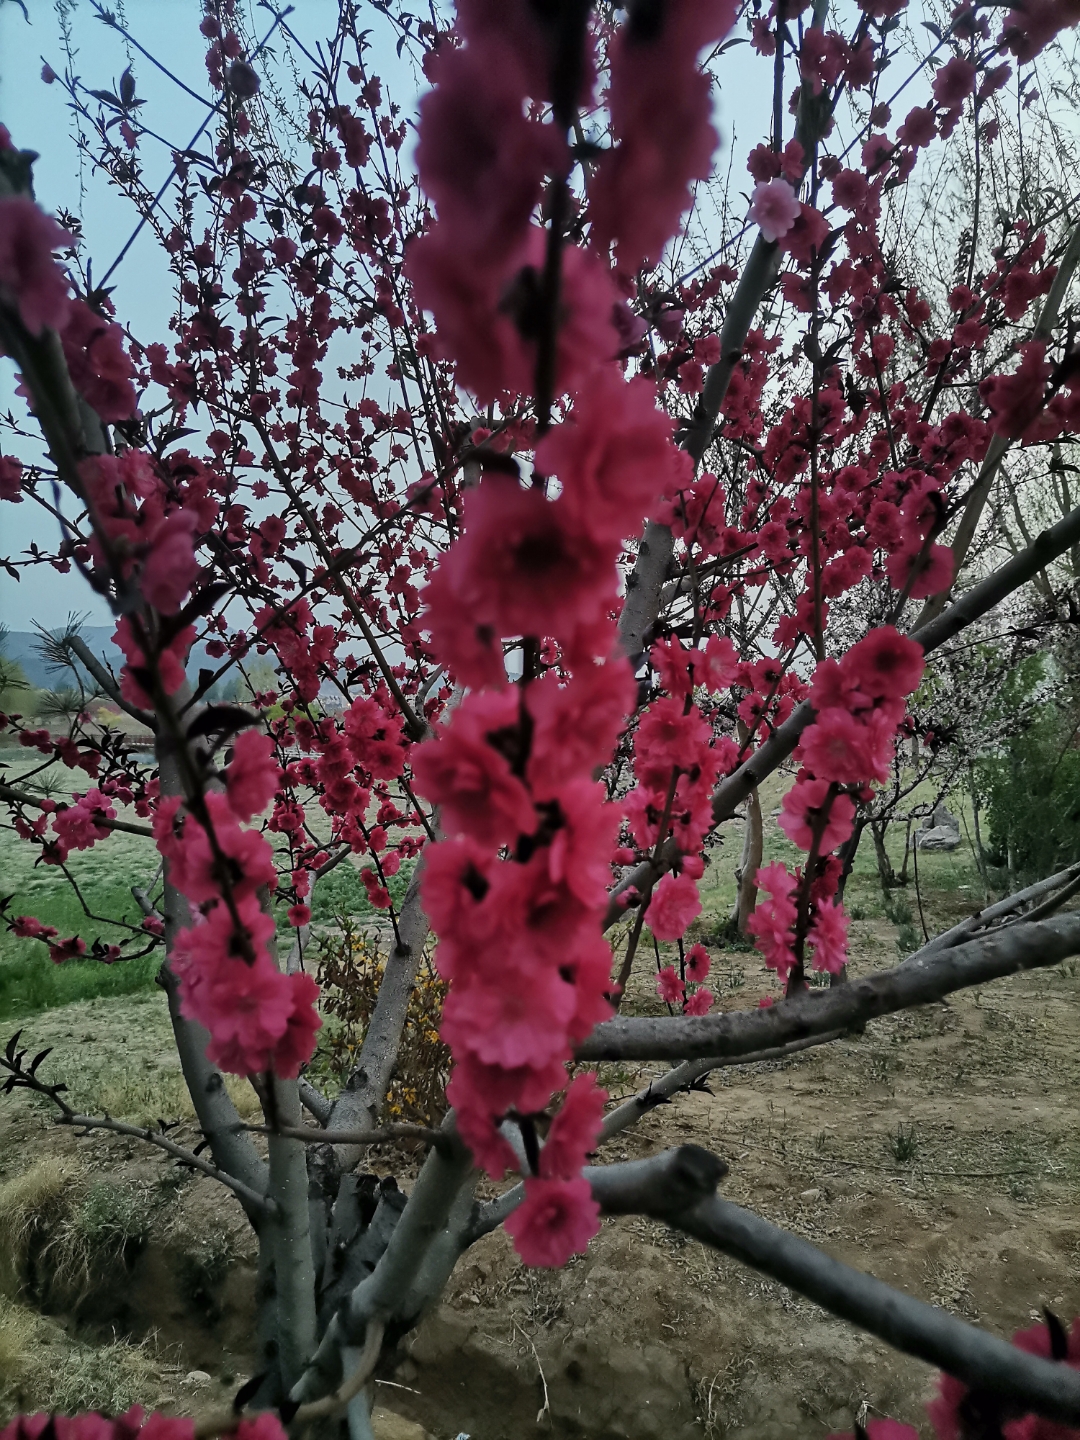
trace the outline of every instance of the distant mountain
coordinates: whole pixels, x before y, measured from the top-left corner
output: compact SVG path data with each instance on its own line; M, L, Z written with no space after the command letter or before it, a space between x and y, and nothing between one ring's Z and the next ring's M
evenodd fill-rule
M28 682L35 687L45 689L57 689L71 683L70 671L51 669L38 652L41 637L37 632L8 631L3 651L5 658L19 663ZM93 654L100 658L117 676L124 661L124 655L111 639L113 626L86 626L80 632L81 637ZM221 662L210 658L206 653L204 644L200 643L192 648L187 667L190 678L196 682L200 668L216 669ZM80 673L89 681L84 669L79 665ZM53 634L63 633L58 629Z

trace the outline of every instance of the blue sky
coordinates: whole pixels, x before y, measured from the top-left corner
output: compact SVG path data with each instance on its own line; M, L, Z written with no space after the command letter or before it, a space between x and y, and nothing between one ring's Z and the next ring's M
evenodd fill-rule
M29 24L12 0L0 0L0 119L9 127L15 145L40 152L34 171L37 200L48 210L65 209L80 215L95 277L106 273L137 223L130 206L79 158L65 92L59 84L47 85L41 79L43 58L59 73L66 67L59 8L45 0L28 0ZM76 70L88 87L112 89L131 62L146 124L175 143L187 145L208 113L207 107L187 95L97 17L86 0L68 6ZM114 0L111 7L135 39L196 91L211 96L204 65L205 41L197 30L202 6L195 0ZM89 612L92 625L109 623L109 609L75 573L63 577L48 567L28 567L19 583L0 573L0 617L11 629L26 630L35 619L48 627L62 624L70 611ZM147 229L136 241L111 279L117 311L144 340L166 339L173 285L155 241ZM0 550L15 553L34 540L54 546L56 523L26 501L0 508ZM288 21L306 44L332 32L337 13L336 0L301 0ZM157 189L172 165L166 147L144 138L139 149L148 183ZM0 406L20 411L11 364L0 360ZM262 38L273 23L269 11L248 5L252 31Z

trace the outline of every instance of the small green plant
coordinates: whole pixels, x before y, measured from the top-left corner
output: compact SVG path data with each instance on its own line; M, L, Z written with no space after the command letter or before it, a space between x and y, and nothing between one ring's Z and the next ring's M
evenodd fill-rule
M919 1142L913 1125L909 1125L906 1131L902 1122L897 1125L896 1133L890 1136L889 1146L894 1159L899 1164L905 1164L913 1161L918 1152Z
M921 939L919 932L911 922L898 927L898 931L896 940L897 948L901 956L908 956L920 947Z
M894 892L886 892L884 896L884 912L887 919L898 927L910 926L913 921L913 913L911 907L906 898Z
M60 1224L41 1252L42 1264L52 1271L53 1282L62 1290L78 1290L88 1285L95 1274L102 1274L118 1261L124 1262L145 1243L149 1232L149 1197L143 1189L104 1181L94 1182Z

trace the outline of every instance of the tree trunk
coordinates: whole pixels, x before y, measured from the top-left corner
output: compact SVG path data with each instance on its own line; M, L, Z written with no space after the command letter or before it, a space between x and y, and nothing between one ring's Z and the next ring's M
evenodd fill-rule
M974 763L969 765L968 770L970 795L972 804L975 843L974 848L976 860L984 890L984 904L990 903L990 887L987 861L982 841Z
M875 820L871 819L870 825L875 851L880 882L883 892L887 895L890 890L896 887L896 877L885 844L885 836L888 824L888 819Z
M757 871L761 864L763 852L763 822L758 790L754 786L747 797L744 830L742 858L736 874L737 886L737 896L730 920L732 927L737 927L738 933L743 936L747 935L746 925L755 908L758 890L756 882Z
M852 834L849 838L840 848L839 854L842 862L842 868L838 885L837 899L839 903L843 903L847 880L851 874L863 832L868 822L864 814L856 820Z

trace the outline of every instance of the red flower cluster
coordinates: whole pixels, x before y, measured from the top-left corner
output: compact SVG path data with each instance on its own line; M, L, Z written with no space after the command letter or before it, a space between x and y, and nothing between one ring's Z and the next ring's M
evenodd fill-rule
M55 1436L57 1440L194 1440L195 1422L189 1417L170 1416L157 1412L147 1415L141 1406L136 1405L120 1416L109 1417L93 1412L67 1416L39 1412L31 1415L18 1415L0 1430L0 1440L41 1440L45 1436ZM277 1416L266 1410L252 1419L241 1419L232 1433L240 1440L285 1440L285 1432Z
M480 1164L498 1176L517 1162L500 1126L509 1115L528 1127L560 1087L572 1047L606 1014L611 955L600 929L619 817L592 776L608 759L636 692L629 666L612 655L620 547L664 493L676 493L692 480L688 460L672 443L672 421L657 409L651 381L625 378L616 364L615 287L603 262L567 244L563 249L554 363L556 390L574 392L569 416L539 439L530 487L506 456L495 457L462 505L463 530L423 593L432 650L459 683L472 688L437 738L418 748L412 761L417 790L437 806L446 839L428 848L422 884L425 906L440 941L436 963L450 985L442 1027L456 1064L448 1091L463 1135ZM500 10L474 2L458 8L462 48L439 54L435 91L423 101L418 158L423 184L438 206L438 223L413 247L409 262L420 299L435 312L445 353L457 360L459 380L482 397L530 389L541 335L543 235L530 221L545 175L565 176L569 163L564 133L527 103L548 94L546 33L525 5ZM711 4L687 3L643 35L632 18L616 44L618 81L610 96L619 139L593 189L594 239L617 245L621 265L661 249L685 206L687 182L707 169L714 138L708 122L708 85L695 68L699 48L726 32L732 17ZM596 1130L579 1090L572 1088L512 1224L519 1251L531 1264L561 1263L595 1232L597 1214L578 1173ZM720 765L699 719L688 719L679 816L704 833L709 785ZM698 906L692 859L658 888L654 904L676 930ZM664 711L656 710L654 743L637 747L648 770L642 796L665 793L673 778ZM503 650L507 641L522 647L526 666L521 685L509 688ZM670 111L671 65L685 81L687 131ZM660 83L675 131L657 139L651 94ZM591 85L590 37L584 31L583 87ZM724 667L714 646L694 663ZM559 1161L543 1160L557 1141Z
M655 265L691 201L691 185L709 177L717 136L711 122L711 82L696 62L702 49L723 39L734 23L738 7L733 0L684 0L679 4L635 9L610 46L610 83L607 97L615 144L600 156L588 184L593 243L605 247L615 242L619 272L631 277L644 265Z
M280 786L280 774L269 738L249 731L237 738L233 758L224 775L226 792L206 794L202 819L182 807L179 798L160 801L153 821L158 848L168 865L169 879L200 912L198 921L177 937L171 961L180 981L182 1010L210 1032L209 1057L224 1069L242 1074L272 1070L281 1076L294 1077L313 1052L315 1034L321 1023L314 1006L319 990L308 974L281 974L267 949L274 932L274 920L261 908L258 891L276 886L277 878L271 847L260 833L240 825L265 808Z
M711 1009L714 999L713 992L703 984L709 973L711 962L704 945L699 943L692 946L681 960L679 972L673 964L662 967L657 974L657 993L666 1004L673 1006L678 1005L685 1015L704 1015Z
M111 542L112 557L122 572L131 573L138 564L138 581L144 600L162 615L176 615L201 569L195 555L196 537L205 527L201 508L183 506L157 471L151 458L140 450L126 450L120 456L102 455L81 462L80 474L95 521L95 534L89 549L95 565L102 571L110 571L102 537ZM212 518L218 508L212 504L206 519Z
M804 906L805 939L814 950L813 968L838 973L846 958L847 917L833 899L841 863L831 853L851 836L855 810L853 796L864 796L870 783L885 781L893 758L895 734L906 713L906 698L919 686L924 664L921 646L888 626L873 630L838 661L824 660L817 668L809 698L816 712L814 723L805 730L795 755L802 763L796 782L784 798L778 823L790 840L811 855L807 875L789 873L779 862L758 869L757 884L772 896L759 904L747 924L768 964L784 980L799 958L800 906Z
M60 330L67 319L71 305L67 278L52 257L52 252L73 243L72 236L25 195L0 196L0 302L17 309L24 325L32 335L38 336L45 326Z
M926 1408L938 1440L963 1440L973 1433L972 1416L977 1416L979 1433L1000 1435L1005 1440L1077 1440L1080 1430L1030 1413L1016 1417L1012 1404L989 1392L979 1393L975 1407L967 1405L972 1393L968 1386L953 1376L940 1374L937 1397ZM1012 1342L1017 1348L1037 1357L1080 1368L1080 1320L1075 1320L1067 1333L1056 1317L1050 1316L1048 1325L1037 1325L1015 1333ZM869 1421L865 1430L868 1440L918 1440L918 1430L888 1417ZM854 1440L853 1434L831 1434L828 1440Z

